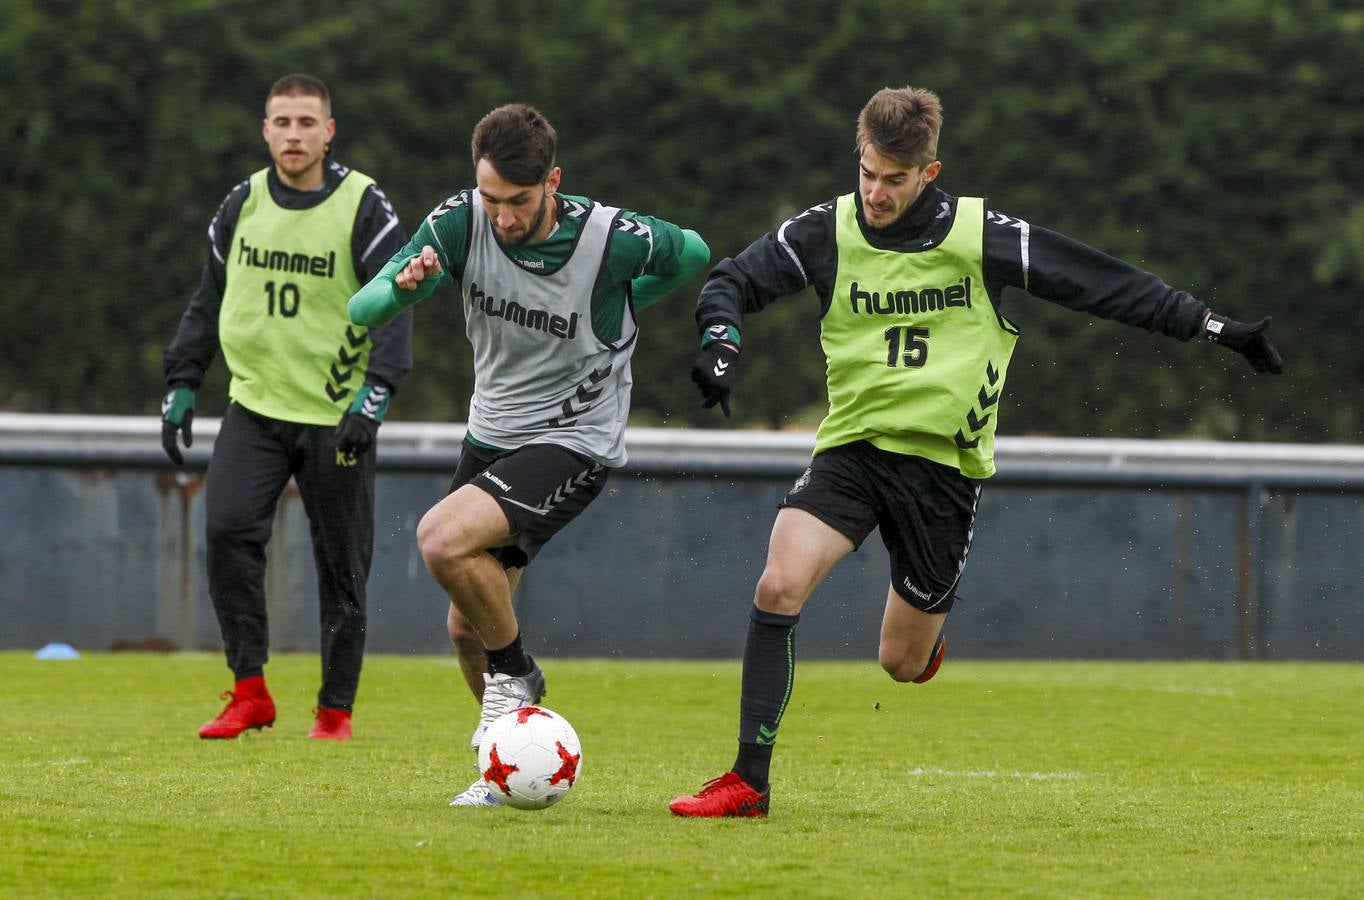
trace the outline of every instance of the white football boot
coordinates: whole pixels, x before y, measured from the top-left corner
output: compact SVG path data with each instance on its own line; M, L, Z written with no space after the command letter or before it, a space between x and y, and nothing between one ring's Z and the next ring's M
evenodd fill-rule
M483 673L484 689L480 719L471 739L471 748L477 750L480 746L484 735L493 722L506 713L518 708L539 703L545 692L545 679L541 670L532 658L532 671L524 677L514 677L501 673L493 674Z
M498 807L503 805L501 801L483 779L479 778L464 791L450 800L449 805L453 807Z

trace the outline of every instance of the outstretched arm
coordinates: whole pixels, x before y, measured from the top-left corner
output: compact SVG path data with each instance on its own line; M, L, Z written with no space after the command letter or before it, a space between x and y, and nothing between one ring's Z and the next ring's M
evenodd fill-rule
M377 184L371 184L366 190L357 214L352 234L352 256L359 285L364 285L373 279L393 257L401 252L408 241L408 237L390 201ZM364 385L359 393L367 396L377 390L386 394L396 394L411 368L413 315L409 310L400 313L385 326L368 330L371 346Z
M1154 331L1185 342L1202 335L1245 356L1256 373L1283 373L1284 359L1266 336L1269 319L1247 324L1219 315L1188 293L1170 286L1156 275L1057 232L1033 226L1024 221L991 210L986 223L986 278L991 297L999 297L1004 284L1073 309Z
M348 312L351 320L359 325L378 326L386 324L404 310L430 295L442 280L443 270L434 248L427 243L415 255L406 250L397 255L367 284L348 301Z
M429 296L439 284L450 278L459 279L467 246L469 216L468 191L453 196L429 213L415 234L349 302L348 311L353 323L370 326L381 326L393 320L398 314Z

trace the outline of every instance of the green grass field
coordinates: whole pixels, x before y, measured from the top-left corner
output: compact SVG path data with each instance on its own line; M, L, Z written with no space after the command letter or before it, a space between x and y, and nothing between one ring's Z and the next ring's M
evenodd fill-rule
M423 897L825 896L830 897L1339 897L1364 895L1364 666L1335 664L949 663L924 687L894 685L873 663L802 663L775 757L773 812L767 821L692 821L669 816L666 802L724 770L733 759L738 663L542 660L550 684L546 703L572 720L584 746L583 779L563 803L544 812L450 809L446 799L469 783L474 771L466 740L477 713L450 658L374 656L367 659L352 743L308 742L318 665L315 654L278 656L266 671L280 709L276 727L235 741L200 742L195 729L218 710L228 674L217 654L88 654L78 661L36 661L30 653L0 653L0 892L8 896Z

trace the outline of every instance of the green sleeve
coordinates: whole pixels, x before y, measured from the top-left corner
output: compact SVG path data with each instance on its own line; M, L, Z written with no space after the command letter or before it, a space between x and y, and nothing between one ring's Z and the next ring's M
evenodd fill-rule
M409 242L397 252L376 276L349 299L348 312L351 321L357 324L374 327L385 325L405 309L430 296L438 286L449 279L447 258L441 255L443 271L438 277L424 279L414 291L398 288L395 282L396 274L411 260L420 255L423 245L441 246L433 236L429 218Z
M395 318L404 310L430 295L444 278L444 272L440 277L424 279L414 291L399 289L394 281L396 274L420 252L408 254L404 251L394 256L374 278L348 300L348 313L352 322L363 326L377 327L385 325Z
M698 233L690 229L682 229L682 246L678 256L677 272L669 274L644 274L632 279L631 289L635 310L641 310L667 298L704 267L708 263L710 256L709 248Z

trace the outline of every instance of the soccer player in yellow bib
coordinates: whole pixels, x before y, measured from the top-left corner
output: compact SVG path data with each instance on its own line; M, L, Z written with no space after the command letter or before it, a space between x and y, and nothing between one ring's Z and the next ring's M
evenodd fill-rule
M935 93L906 86L877 92L858 115L858 190L799 213L712 271L697 302L703 349L691 372L708 406L719 404L726 415L740 357L742 317L812 285L821 304L820 340L827 359L829 412L817 431L813 460L782 502L770 538L767 562L755 592L744 653L738 754L731 770L669 805L674 814L694 817L767 816L770 800L769 768L777 731L794 685L794 629L804 603L836 564L878 527L892 563L878 650L881 667L897 682L926 683L942 663L946 645L942 629L966 561L981 486L994 472L994 438L1010 356L1019 333L1000 306L1008 285L1056 303L1187 341L1200 335L1244 355L1256 372L1282 372L1283 360L1264 334L1270 320L1247 324L1212 313L1204 304L1153 275L1062 235L988 209L983 199L948 195L934 183L943 167L936 154L943 110Z
M375 438L391 398L411 366L411 314L375 330L356 327L348 318L347 301L407 239L390 203L373 179L329 158L336 127L327 86L313 76L297 74L278 79L267 94L263 135L273 163L232 188L208 228L209 252L200 285L164 354L163 447L173 463L184 463L179 443L191 446L195 394L219 349L231 374L228 405L208 465L205 507L208 586L235 681L223 711L200 729L201 738L236 738L242 731L273 725L277 710L263 678L268 655L265 555L279 496L291 478L296 482L310 525L320 599L322 679L310 738L348 740L365 643L367 579L372 558Z

